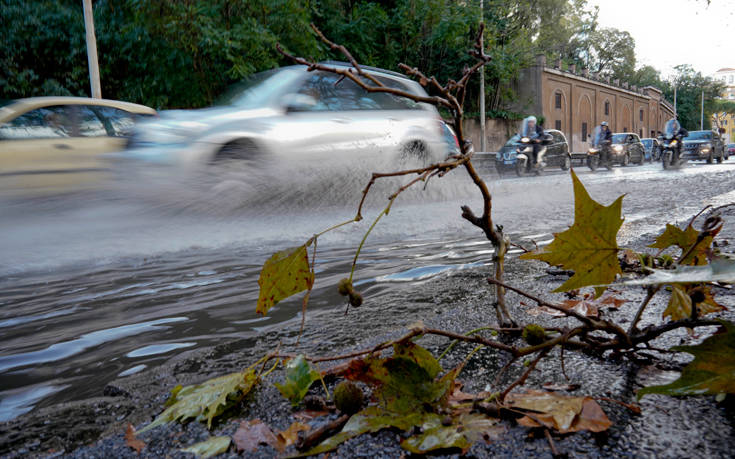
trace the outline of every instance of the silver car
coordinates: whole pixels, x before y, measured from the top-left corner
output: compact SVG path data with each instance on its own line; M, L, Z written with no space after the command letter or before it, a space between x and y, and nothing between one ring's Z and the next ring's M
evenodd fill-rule
M175 110L160 112L160 117L137 126L127 146L126 156L158 162L180 164L190 168L236 160L248 167L274 161L290 161L296 158L325 161L338 157L379 157L393 161L412 158L424 164L446 158L449 153L440 116L434 106L387 93L366 91L349 79L333 73L318 71L308 72L305 66L289 66L257 74L233 93L223 105L197 110ZM366 70L386 86L422 96L427 95L419 84L397 73L371 68ZM330 63L334 66L348 67L347 63Z

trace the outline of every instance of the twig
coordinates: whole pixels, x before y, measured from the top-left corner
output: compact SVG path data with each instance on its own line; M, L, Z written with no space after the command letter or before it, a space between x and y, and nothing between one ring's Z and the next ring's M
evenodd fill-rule
M520 385L523 385L532 371L533 371L540 360L550 352L551 346L540 351L538 355L530 364L528 368L521 376L521 377L512 383L500 394L499 398L501 402L503 402L508 393L514 388Z
M567 453L561 453L557 448L548 428L544 428L544 433L548 442L554 459L559 459L568 457Z
M344 414L335 420L315 430L308 435L299 440L296 447L300 450L305 450L321 442L324 438L341 429L347 422L350 418L350 415Z

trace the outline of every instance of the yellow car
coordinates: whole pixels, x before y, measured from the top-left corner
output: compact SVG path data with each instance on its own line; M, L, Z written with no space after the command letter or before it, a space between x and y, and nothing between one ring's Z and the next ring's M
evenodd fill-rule
M106 169L102 153L122 150L125 146L126 136L140 117L156 116L156 111L150 107L121 101L75 97L39 97L9 101L0 107L0 190L4 193L29 190L60 191L91 183L102 178L101 172Z

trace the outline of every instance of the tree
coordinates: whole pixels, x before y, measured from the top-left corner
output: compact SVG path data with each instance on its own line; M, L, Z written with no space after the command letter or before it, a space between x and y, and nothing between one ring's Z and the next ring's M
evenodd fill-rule
M712 119L712 115L715 111L723 87L722 83L711 78L702 76L701 72L697 72L688 64L682 64L674 67L676 73L673 79L673 86L664 88L664 95L669 100L673 100L674 87L676 88L677 112L678 117L684 128L688 130L698 130L700 126L702 95L704 99L704 119L708 120Z

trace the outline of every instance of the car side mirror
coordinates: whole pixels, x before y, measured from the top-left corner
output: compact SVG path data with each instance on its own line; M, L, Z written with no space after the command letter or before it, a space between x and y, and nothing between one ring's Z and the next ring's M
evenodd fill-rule
M283 104L288 112L308 111L314 107L317 103L316 99L310 95L298 93L291 93L285 95L282 100Z

